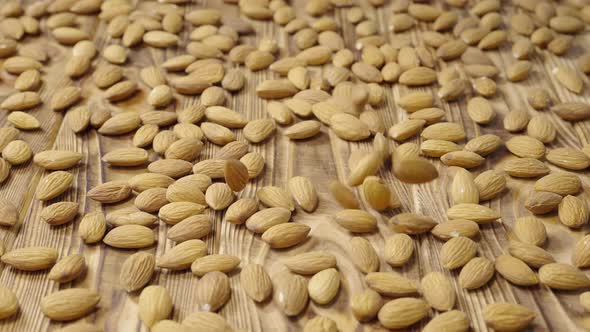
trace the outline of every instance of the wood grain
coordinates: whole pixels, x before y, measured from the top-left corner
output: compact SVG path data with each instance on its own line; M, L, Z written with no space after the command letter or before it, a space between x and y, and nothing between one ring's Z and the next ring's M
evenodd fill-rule
M0 265L0 283L14 290L21 304L21 312L14 317L0 323L1 331L49 331L63 325L48 321L40 311L39 304L42 297L60 288L85 287L97 289L102 297L99 310L83 319L103 327L105 331L148 331L137 316L137 293L128 294L120 288L118 280L121 263L135 251L113 249L102 245L84 245L77 235L77 222L52 228L40 220L39 213L44 206L63 200L79 202L82 214L101 209L106 213L132 204L132 200L119 204L103 206L85 198L86 191L100 183L129 177L144 172L144 168L112 168L100 162L101 155L121 147L131 146L131 135L116 137L100 136L93 130L81 135L74 134L63 122L63 114L51 111L46 105L57 88L73 84L83 88L84 102L92 109L106 108L114 112L132 109L139 111L150 109L144 100L150 88L142 84L141 92L128 101L116 104L107 103L88 75L72 82L62 74L71 50L56 43L45 31L40 37L27 37L23 43L45 45L51 59L44 68L41 96L45 104L29 112L41 121L42 130L20 133L36 152L51 148L77 151L85 155L81 166L72 170L76 180L71 190L53 201L42 203L34 198L35 187L46 172L30 163L13 168L9 180L0 187L0 197L9 199L20 207L21 217L18 226L0 231L7 249L36 245L55 247L62 257L74 253L83 253L90 268L85 276L61 287L46 278L46 272L25 273ZM342 276L342 289L333 304L324 307L311 303L303 314L293 319L286 318L272 301L256 305L241 289L237 271L230 276L232 291L231 300L220 312L237 331L300 331L306 321L316 315L325 315L335 320L341 331L359 331L370 327L379 328L378 323L359 325L348 309L349 296L364 289L363 274L355 268L349 258L349 241L352 235L330 219L340 208L326 189L331 179L347 179L349 155L370 149L370 142L351 143L342 140L324 126L320 136L302 142L290 141L281 135L282 129L268 142L251 146L250 150L260 152L266 158L266 171L240 192L239 197L254 197L257 189L266 185L284 186L290 177L300 175L310 177L318 190L320 202L317 212L310 214L298 209L294 219L311 227L311 238L300 246L286 250L273 250L243 227L223 222L223 213L212 213L214 231L207 239L210 253L225 253L239 256L244 264L252 262L263 264L272 276L284 270L283 258L310 250L328 250L336 256ZM527 288L514 287L499 276L487 286L475 291L465 291L457 285L458 272L442 269L439 254L442 243L429 235L415 237L415 257L403 268L392 268L382 260L381 271L395 270L417 281L429 271L440 271L451 278L458 294L458 308L466 312L475 331L487 331L481 313L486 304L499 301L518 302L538 312L531 331L575 331L590 328L590 315L584 313L577 299L578 293L553 291L543 286ZM546 113L558 130L558 137L548 148L565 146L579 148L590 141L590 127L588 121L571 124L562 120L550 112L537 112L526 104L526 90L532 87L543 87L560 101L589 101L588 87L583 95L572 94L557 83L550 71L557 65L575 66L574 60L589 48L590 37L585 34L576 38L576 47L561 59L541 49L533 58L534 72L528 80L515 84L499 77L497 94L491 101L499 116L488 126L478 126L466 114L466 98L454 103L436 102L446 113L446 120L463 124L469 138L490 132L507 140L511 135L502 129L502 117L512 110L523 109L531 114ZM429 215L438 221L445 221L450 199L447 191L452 180L453 171L434 159L441 176L429 184L405 185L392 176L389 165L380 170L379 175L394 188L402 203L401 209L378 216L380 231L366 236L380 254L383 249L384 238L394 232L387 226L387 219L396 213L412 211ZM534 181L509 178L507 192L486 204L502 213L502 222L482 227L479 255L492 258L504 252L515 218L530 214L523 206ZM174 304L173 319L179 321L197 309L194 289L199 280L190 273L159 271L152 282L170 289ZM227 105L250 119L266 117L266 102L254 96L257 83L275 75L267 71L253 73L246 70L247 82L244 90L229 97ZM555 214L542 217L550 234L547 248L559 261L569 262L573 243L587 231L570 231L558 222ZM136 46L131 50L129 63L125 65L125 76L139 81L139 69L151 65L160 65L166 58L183 53L183 48L164 50ZM414 30L399 34L392 34L387 28L391 4L375 9L365 0L358 3L366 10L367 16L379 22L380 31L396 46L405 41L420 45L420 33L429 27L422 23ZM386 103L376 108L387 128L406 118L407 114L396 105L396 99L411 91L424 90L436 94L436 86L417 89L386 85ZM292 54L297 51L289 35L272 22L250 21L258 34L242 37L240 42L256 45L263 37L279 41L282 54ZM105 24L90 15L80 19L81 27L90 34L99 50L110 44L119 44L121 40L108 38ZM348 48L355 49L354 26L346 21L347 8L333 10ZM236 7L217 0L207 0L186 5L186 11L207 6L222 9L227 20L240 15ZM475 175L487 169L499 169L512 156L504 149L488 157L485 165L474 170ZM157 246L146 250L159 256L175 245L166 238L167 226L163 224L154 228L158 235ZM504 71L514 60L508 43L498 51L488 52L495 64ZM0 101L12 93L13 76L1 70ZM175 104L166 110L172 111L198 102L198 98L177 95ZM220 148L208 143L203 152L204 158L211 156ZM303 0L295 0L292 4L300 16L305 16ZM191 27L187 22L181 36L183 46L187 44ZM507 5L502 9L505 17L519 10ZM578 172L587 190L589 183L586 172ZM460 66L459 62L441 63L437 67ZM6 112L0 114L0 125L6 125ZM98 56L93 63L94 68L103 61ZM443 1L432 1L446 10ZM412 328L418 332L425 321ZM314 74L321 75L321 68L314 68ZM238 139L244 140L241 131L237 131Z

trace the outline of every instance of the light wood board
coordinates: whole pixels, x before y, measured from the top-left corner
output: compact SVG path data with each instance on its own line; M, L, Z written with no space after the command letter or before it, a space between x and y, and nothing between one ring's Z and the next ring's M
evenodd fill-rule
M36 245L55 247L62 256L81 252L88 262L88 273L78 280L61 286L47 279L47 272L27 273L0 265L0 284L14 290L22 306L18 315L0 323L1 331L47 331L63 325L51 322L43 316L39 304L42 297L61 288L86 287L98 290L102 297L98 310L84 319L102 326L105 331L148 331L138 318L137 307L138 293L128 294L119 287L118 277L122 262L135 251L114 249L101 245L85 245L77 235L78 221L64 226L50 228L38 215L44 206L61 200L78 201L84 213L102 209L107 212L132 204L132 200L123 204L103 206L85 198L85 192L104 181L125 179L145 171L143 167L131 169L112 168L101 163L101 155L118 148L131 146L131 135L116 137L98 136L95 130L76 136L63 122L63 113L53 112L46 105L57 89L71 83L83 87L83 100L91 109L106 108L116 112L124 109L147 110L146 96L150 89L141 83L141 92L126 102L109 105L88 76L72 82L63 73L63 67L70 54L70 49L60 45L47 35L45 24L41 37L25 38L24 44L39 43L45 46L51 58L43 70L43 85L40 92L44 105L28 112L40 120L43 130L21 133L20 137L28 142L36 153L46 149L63 149L81 152L84 156L83 163L72 171L75 176L74 187L64 195L50 202L42 203L34 198L35 188L45 172L32 163L13 168L9 180L0 187L0 197L9 199L20 207L21 217L17 227L0 229L0 235L7 249ZM363 274L354 267L349 257L349 241L352 235L330 219L340 208L326 190L331 179L345 180L349 171L347 160L352 152L369 149L371 142L349 143L338 138L325 126L319 136L303 142L290 141L281 135L282 129L268 142L251 146L250 150L262 153L266 160L265 172L246 187L239 197L253 197L257 189L266 185L284 186L289 177L300 175L311 177L320 195L320 206L313 215L298 210L293 219L311 226L311 238L300 246L286 250L273 250L243 227L222 222L222 213L214 213L214 232L206 239L211 253L225 253L239 256L243 263L256 262L264 265L272 276L285 268L281 261L285 257L311 250L327 250L336 255L342 276L342 288L334 303L324 306L311 303L303 314L295 318L286 318L272 301L256 304L246 296L240 285L238 272L231 274L232 299L219 311L235 329L246 331L300 331L308 319L318 314L334 319L342 331L361 331L368 327L378 328L378 323L359 325L349 312L348 303L351 295L364 289ZM487 331L481 311L486 304L502 301L522 303L538 313L531 331L576 331L590 326L590 315L584 313L578 302L578 292L554 292L543 286L527 288L515 287L499 276L478 291L465 291L457 285L458 271L450 272L442 268L439 257L442 243L431 236L416 236L415 241L415 256L405 267L393 269L417 281L429 271L441 271L452 279L458 296L457 308L467 313L475 331ZM590 87L581 95L573 95L557 83L550 71L557 65L575 66L575 58L590 48L588 35L576 36L575 47L565 56L560 58L539 50L533 58L534 71L528 80L515 84L506 81L503 74L498 80L498 94L491 100L498 115L492 124L485 126L476 125L466 114L466 99L451 103L436 101L446 112L446 120L462 123L470 138L486 133L494 133L507 140L511 135L502 129L502 119L509 110L523 109L532 114L538 113L526 104L526 89L542 86L560 101L588 101ZM426 214L442 223L450 203L447 191L452 180L452 170L433 159L440 173L439 178L430 183L419 185L403 185L392 176L389 165L381 169L379 175L392 185L402 202L402 208L379 216L379 232L364 236L382 253L384 238L392 233L386 220L396 213L411 211ZM501 222L482 227L479 254L491 259L504 251L515 217L530 215L523 205L534 181L509 178L508 189L501 197L485 204L503 213ZM194 289L199 280L188 272L158 271L152 282L169 288L174 302L173 319L179 321L197 309ZM244 90L229 97L227 105L250 119L266 117L265 102L255 96L256 84L275 75L267 71L252 73L246 70L247 82ZM561 225L554 214L542 217L550 234L547 248L559 261L569 262L573 242L585 233L585 229L574 232ZM171 56L184 53L182 48L163 50L141 46L130 50L130 60L124 67L126 76L139 81L138 70L146 66L158 65ZM571 124L545 110L558 130L558 138L548 148L565 146L579 148L590 141L590 128L587 121ZM297 52L290 37L274 23L251 21L258 34L241 37L241 42L255 45L263 37L277 39L284 54ZM396 106L396 99L414 89L398 85L386 85L386 103L376 108L387 128L408 116ZM391 39L406 38L419 45L419 32L428 29L425 23L408 32L394 36L387 28L391 4L376 9L361 1L369 16L379 23L380 31ZM80 20L82 28L91 34L98 48L121 41L107 37L105 23L89 15ZM342 29L347 46L352 49L355 44L354 27L345 20L347 9L337 9L332 12ZM512 158L504 148L487 158L485 165L474 170L474 175L491 168L500 169L503 162ZM186 10L207 6L222 8L226 19L239 15L237 7L213 0L186 5ZM502 71L514 61L508 43L499 50L487 53ZM162 224L155 229L158 235L157 245L147 250L159 256L174 245L165 235L168 227ZM14 77L1 70L0 100L11 94ZM198 97L177 96L176 104L168 109L182 108L198 101ZM191 28L187 22L182 33L182 45L186 45ZM208 143L202 155L210 156L220 148ZM296 0L292 4L302 16L305 0ZM518 10L508 5L503 8L504 18ZM586 189L588 185L587 172L579 172ZM7 125L5 111L0 116L0 125ZM424 320L412 329L418 331L428 320ZM419 89L436 93L436 86ZM382 261L381 271L393 270ZM454 64L438 63L438 68ZM93 66L104 61L97 57ZM245 140L238 129L238 139Z

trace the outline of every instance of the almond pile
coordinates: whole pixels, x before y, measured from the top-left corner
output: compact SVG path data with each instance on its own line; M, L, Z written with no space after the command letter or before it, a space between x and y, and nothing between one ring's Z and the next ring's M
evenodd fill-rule
M236 328L220 313L237 291L256 303L273 302L286 317L303 316L310 301L327 310L346 292L346 313L362 324L376 324L386 329L403 329L420 325L423 331L467 331L481 321L494 331L515 331L547 325L538 310L500 296L476 312L463 312L466 292L486 288L496 277L523 291L540 284L550 289L580 292L580 310L590 311L590 280L582 269L590 266L590 237L580 237L567 263L546 248L553 238L585 227L590 217L581 172L590 167L590 146L557 146L558 137L570 135L569 123L590 119L590 105L584 100L590 55L578 55L576 68L564 62L543 62L545 57L571 56L590 20L590 5L583 0L555 1L519 0L444 1L372 0L362 4L352 0L307 0L301 9L280 0L226 0L226 6L236 6L240 17L184 0L145 1L111 0L50 0L23 4L15 0L0 3L0 51L3 85L13 87L0 103L9 125L0 129L0 184L9 179L12 168L32 162L42 175L32 198L42 202L38 227L71 227L86 245L123 249L129 254L118 266L121 296L135 302L139 319L151 331L227 331ZM257 179L277 165L267 165L261 150L277 133L302 146L325 134L360 148L350 152L346 168L329 184L330 200L310 177L295 175L283 183L259 186ZM0 260L17 279L24 275L15 271L47 271L47 279L63 285L90 274L84 253L63 254L53 248L29 243L0 250ZM30 111L44 107L63 114L65 127L83 140L94 134L121 137L129 143L89 161L82 153L64 149L33 150L20 132L48 130ZM0 286L0 319L15 317L21 306L37 305L48 319L60 322L81 319L102 306L100 290L71 286L47 293L38 304L21 299L8 287ZM347 263L320 244L314 249L314 232L322 231L304 216L323 213L326 201L333 200L342 208L324 221L335 232L350 233L345 252L364 280L365 290L352 291L342 267ZM281 272L269 274L261 259L227 253L222 243L212 241L221 226L248 231L256 243L277 254ZM85 201L67 200L68 193L79 189L76 169L82 164L95 162L116 172L140 168L143 172L124 180L103 181L83 194L103 208L89 210ZM181 321L174 321L175 293L158 284L158 275L171 272L192 274L198 281L190 290L199 305ZM449 197L445 216L424 214L420 206L411 204L399 181L414 186L410 195L422 195L423 184L437 179L443 167L438 197L419 198L425 201ZM47 64L55 61L51 50L35 40L39 35L68 52L60 72L66 83L49 96L43 90ZM351 327L327 312L304 318L303 331L344 331ZM255 99L265 110L265 117L230 105L229 100L255 83ZM501 92L496 83L517 90L527 86L522 105L504 111L495 106ZM23 220L22 212L6 194L0 201L0 226L13 227ZM503 220L498 201L525 190L523 201L513 200L528 211L514 220ZM503 226L509 235L494 254L480 230L492 231ZM427 268L419 281L403 269L424 260L437 260L441 270ZM536 85L540 70L548 70L557 83L558 96ZM79 20L92 15L108 39L97 41ZM135 62L138 48L165 51L155 63ZM262 32L267 20L288 38L289 49ZM542 216L553 215L564 227L560 234L547 232ZM133 110L125 105L136 97L145 99L149 109ZM382 31L373 7L383 8L389 31ZM69 331L102 329L81 321L63 329ZM159 232L175 244L171 248L155 249ZM453 120L451 108L465 109L468 124ZM424 244L438 248L434 257L421 257ZM507 58L498 66L498 50L509 50ZM137 78L125 69L132 64L140 68ZM259 71L265 73L258 82L247 79ZM346 29L356 37L353 44L343 36ZM261 34L255 45L245 36ZM391 87L397 88L393 101L388 97ZM383 242L370 235L384 233Z

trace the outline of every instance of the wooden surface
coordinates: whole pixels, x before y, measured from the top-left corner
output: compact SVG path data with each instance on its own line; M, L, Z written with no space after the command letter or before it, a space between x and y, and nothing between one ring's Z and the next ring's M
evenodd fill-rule
M84 101L92 109L107 108L115 112L124 109L148 110L145 98L150 89L141 83L141 92L130 100L113 105L106 102L88 76L73 82L63 76L63 67L70 54L70 49L59 45L47 35L45 25L43 37L27 38L23 42L45 44L51 59L44 68L43 85L40 92L45 105L29 111L42 122L42 131L21 132L21 138L27 141L36 152L51 148L77 151L84 154L83 165L73 169L75 180L72 189L54 201L43 203L35 199L33 193L44 171L31 163L13 168L9 180L0 187L0 196L9 199L19 206L22 216L17 227L0 230L6 249L36 245L55 247L62 256L81 252L89 264L85 277L61 286L47 279L47 272L27 273L0 265L0 283L14 290L22 306L18 315L0 323L1 331L47 331L63 325L50 322L40 311L39 303L42 297L60 288L85 287L97 289L102 297L98 310L84 319L104 327L104 331L148 331L137 318L137 293L128 294L120 288L118 280L121 262L135 251L114 249L101 245L84 245L77 234L78 222L52 228L40 219L39 214L44 206L60 200L78 201L84 213L102 209L107 212L132 204L132 200L122 204L103 206L84 197L87 190L105 181L123 179L144 172L144 168L112 168L101 163L101 155L120 147L131 146L131 135L113 138L98 136L95 130L77 136L63 123L63 114L51 111L47 103L57 88L71 84L82 86ZM347 160L351 153L368 149L371 142L350 143L340 140L324 126L321 135L303 142L290 141L281 135L282 129L268 143L251 146L250 150L261 152L266 159L266 170L259 178L251 182L239 197L253 197L257 189L265 185L284 185L291 176L304 175L312 179L319 193L320 203L316 213L308 214L299 209L293 219L311 226L311 238L300 246L287 250L273 250L243 227L222 222L222 213L215 213L214 233L206 239L211 253L225 253L239 256L243 263L263 263L272 276L285 268L280 261L285 257L310 250L327 250L336 255L342 276L342 288L334 303L325 307L311 303L303 314L291 320L283 316L272 301L257 305L240 288L238 272L231 274L232 299L219 311L235 329L247 331L299 331L307 320L317 314L333 317L342 331L362 331L363 327L351 316L348 306L350 295L364 289L363 274L356 269L348 257L350 234L330 219L340 209L327 190L328 182L336 177L344 181L348 173ZM485 305L498 301L517 302L536 310L538 314L531 331L576 331L590 325L590 315L584 313L578 302L578 292L555 292L543 286L527 288L514 287L499 276L478 291L465 291L457 286L457 273L442 269L439 256L442 243L429 235L415 237L415 256L408 264L395 270L417 280L430 271L440 271L452 278L458 297L457 307L468 314L474 331L487 331L480 312ZM589 88L580 96L568 92L554 80L550 70L558 64L574 66L574 59L590 47L588 36L577 36L574 48L562 59L540 50L533 58L534 72L528 80L517 84L508 83L502 75L498 80L499 93L491 100L498 114L494 123L484 127L477 125L466 116L466 99L449 104L437 100L438 105L446 111L447 120L461 123L470 138L486 133L494 133L506 139L512 136L502 129L502 118L509 110L524 109L533 114L525 99L525 91L533 86L544 87L560 101L582 100L588 102ZM392 233L385 221L395 213L412 211L429 215L442 223L450 201L447 191L452 179L452 171L434 159L441 175L436 181L421 185L404 185L392 176L389 166L382 168L379 175L392 185L402 202L402 208L379 217L379 232L366 236L380 253L383 248L383 238ZM515 217L530 215L523 205L534 181L509 178L507 192L486 204L502 213L502 221L482 227L479 255L492 258L503 252ZM166 286L170 290L174 304L173 319L179 321L197 309L194 289L199 280L189 272L158 271L151 283ZM257 82L275 75L267 71L253 73L247 72L247 88L229 98L227 106L253 119L265 117L265 102L254 95ZM559 224L555 215L543 217L549 233L547 248L559 261L569 262L572 245L586 230L574 232ZM130 63L125 65L125 75L139 81L138 69L151 65L159 65L168 57L183 53L182 49L162 50L138 46L130 51ZM562 146L577 147L589 142L590 128L587 122L567 123L547 111L558 131L558 138L549 148ZM285 32L272 22L252 22L258 34L241 38L243 43L255 44L263 37L278 39L283 53L294 53L296 49ZM408 116L396 107L396 99L413 89L397 85L386 88L387 102L377 109L387 128ZM419 31L427 29L425 23L413 30L395 36L386 30L391 5L376 9L361 1L370 16L377 20L381 31L392 40L407 39L419 44ZM108 38L105 24L90 16L81 18L82 28L91 34L98 48L121 41ZM332 12L342 28L347 46L352 49L355 44L354 27L344 19L348 9L338 9ZM502 163L513 157L503 148L486 159L485 165L474 170L474 175L491 168L501 168ZM160 255L174 245L165 237L167 226L162 224L156 227L158 243L147 251ZM237 7L213 0L187 5L186 10L207 6L222 8L227 18L238 15ZM508 42L501 50L487 53L503 71L513 61ZM0 101L12 92L13 77L1 70ZM176 104L170 110L198 102L198 97L177 96ZM305 0L296 0L292 4L302 16ZM207 143L204 155L211 156L219 147ZM182 33L184 46L192 27L187 23ZM586 188L588 184L587 173L579 172ZM0 125L6 125L6 112L1 112ZM503 14L513 13L516 8L505 6ZM382 260L381 271L393 270ZM436 85L423 89L436 94ZM94 67L103 60L99 57L94 60ZM379 327L377 322L363 326ZM418 331L426 320L415 326ZM238 138L244 140L239 129Z

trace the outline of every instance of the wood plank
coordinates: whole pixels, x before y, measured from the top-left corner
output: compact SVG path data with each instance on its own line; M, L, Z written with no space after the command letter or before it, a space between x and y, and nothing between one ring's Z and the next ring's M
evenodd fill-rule
M21 137L37 152L50 148L78 151L84 155L83 163L72 171L76 180L67 194L45 204L34 198L35 186L46 173L31 163L13 169L9 180L0 187L0 196L18 204L22 215L19 225L10 229L2 229L0 236L8 249L34 245L50 246L57 249L61 257L75 253L83 253L90 269L83 278L60 287L46 278L46 272L24 273L0 264L0 283L14 290L21 304L21 312L16 316L0 323L0 331L49 331L63 325L50 321L43 316L38 305L42 297L61 288L86 287L97 289L102 297L99 310L84 319L104 327L104 331L148 331L137 317L138 292L127 294L119 285L120 264L135 251L114 249L103 245L84 245L77 235L78 222L58 227L49 227L39 217L41 208L62 199L80 203L80 215L100 209L107 213L134 203L132 199L120 204L102 206L85 198L86 191L103 182L122 179L144 172L145 168L113 168L103 164L99 158L107 152L131 145L132 135L113 137L99 136L94 130L82 135L75 135L63 122L63 114L51 111L46 104L59 87L74 84L82 86L85 102L92 108L104 107L114 112L133 109L139 111L150 109L145 99L150 88L141 83L141 92L128 101L112 105L105 102L101 91L94 86L89 76L73 82L63 76L63 67L71 53L70 48L61 46L45 33L41 37L27 38L25 42L46 45L51 58L44 70L41 96L46 105L29 111L42 122L42 131L21 132ZM282 260L288 256L311 250L326 250L336 255L342 276L342 289L333 304L324 307L311 303L302 315L291 319L286 318L272 301L256 305L241 289L238 272L230 274L232 297L220 312L237 331L297 331L314 315L324 315L335 320L342 331L360 331L364 329L351 315L348 305L351 295L365 289L364 276L350 261L349 239L354 236L337 225L330 217L340 209L326 188L332 179L346 180L349 172L348 161L349 155L370 149L371 142L352 143L341 140L328 128L311 140L297 142L286 139L280 127L276 136L264 144L251 145L250 150L260 152L266 159L266 172L249 184L239 197L254 197L257 190L266 185L284 186L290 177L300 175L311 178L320 196L319 208L312 215L297 209L294 220L312 227L311 238L302 245L286 250L273 250L243 227L223 222L223 213L210 213L213 222L213 233L206 239L210 253L224 253L239 256L244 264L252 262L264 265L272 276L286 270ZM382 260L381 271L397 271L417 281L430 271L440 271L451 278L458 297L458 308L468 314L474 331L487 331L481 312L487 304L502 301L522 303L538 312L531 331L575 331L590 327L590 315L584 313L578 302L578 293L552 291L544 286L525 288L514 287L499 275L487 286L475 291L464 291L457 283L458 271L448 271L440 265L441 242L430 236L417 236L415 243L415 257L404 267L392 268ZM466 99L451 103L436 101L446 111L446 120L462 123L469 138L492 132L506 140L513 136L502 129L502 119L510 110L523 109L532 114L547 114L559 132L556 141L548 145L549 149L563 146L579 148L590 141L590 127L587 121L571 124L547 111L535 111L526 103L526 91L533 87L544 87L560 101L589 101L590 93L576 95L568 91L555 80L552 70L557 65L575 66L575 59L589 48L590 35L576 36L576 48L563 57L557 57L546 51L538 51L533 59L534 71L528 80L517 84L509 82L502 76L498 79L498 94L490 100L499 115L489 126L476 125L466 114ZM392 186L402 203L402 209L377 215L380 231L366 236L380 254L383 250L384 239L394 233L387 225L388 218L400 212L416 212L430 215L438 221L446 221L446 210L450 205L448 187L452 181L453 169L433 160L440 173L439 178L427 184L407 185L394 178L388 164L378 174ZM479 255L492 259L505 251L515 219L530 213L522 206L533 187L534 181L509 178L507 192L486 204L502 213L502 222L482 227ZM158 271L151 282L168 288L174 300L173 319L179 321L198 309L194 293L199 279L187 272ZM244 90L229 97L227 105L251 119L266 117L267 102L255 96L256 84L276 75L267 71L253 73L246 70L248 80ZM559 261L569 262L573 243L588 230L571 231L560 225L555 214L542 217L549 233L549 242L546 247ZM386 102L375 108L387 128L407 118L408 114L397 106L397 99L412 91L429 91L436 95L437 87L418 88L384 85ZM169 57L183 53L182 49L161 50L145 47L131 49L129 62L125 67L125 76L140 82L139 69L151 65L159 65ZM376 9L364 0L358 2L379 24L380 31L393 43L404 39L420 44L420 32L428 29L428 24L422 24L408 32L393 34L387 27L391 11L391 3ZM256 45L264 37L278 40L283 54L295 54L297 50L290 36L273 22L257 22L246 19L255 27L257 34L241 37L241 42ZM121 42L106 35L106 24L89 15L81 20L82 28L91 34L98 48ZM346 46L354 50L356 42L354 26L346 20L347 8L334 10L334 16L341 28ZM487 53L503 73L514 60L508 43L499 50ZM207 6L222 9L226 16L237 17L239 13L236 7L217 0L208 0L186 6L186 11ZM502 164L513 157L504 148L488 158L484 166L475 169L474 175L491 168L501 170ZM165 237L168 226L162 224L154 228L158 236L157 246L145 250L159 256L175 245ZM11 94L14 77L1 71L0 100ZM197 103L199 98L176 95L176 102L168 111ZM300 16L305 16L305 0L291 2ZM213 156L219 147L208 143L202 154L205 158ZM183 45L187 45L191 27L187 22L181 36ZM576 172L582 178L585 188L589 187L588 172ZM503 10L506 17L520 10L507 5ZM460 65L456 62L438 63L438 67ZM0 113L0 125L6 125L6 113ZM434 1L440 8L449 9L442 1ZM425 320L411 330L417 331L425 325ZM243 133L238 129L237 138L244 141ZM105 60L96 58L94 67ZM419 145L421 138L409 140ZM588 194L586 190L581 196L587 200ZM365 326L380 327L377 322ZM151 161L159 157L152 152ZM561 169L550 165L553 172ZM313 71L321 75L321 67Z

